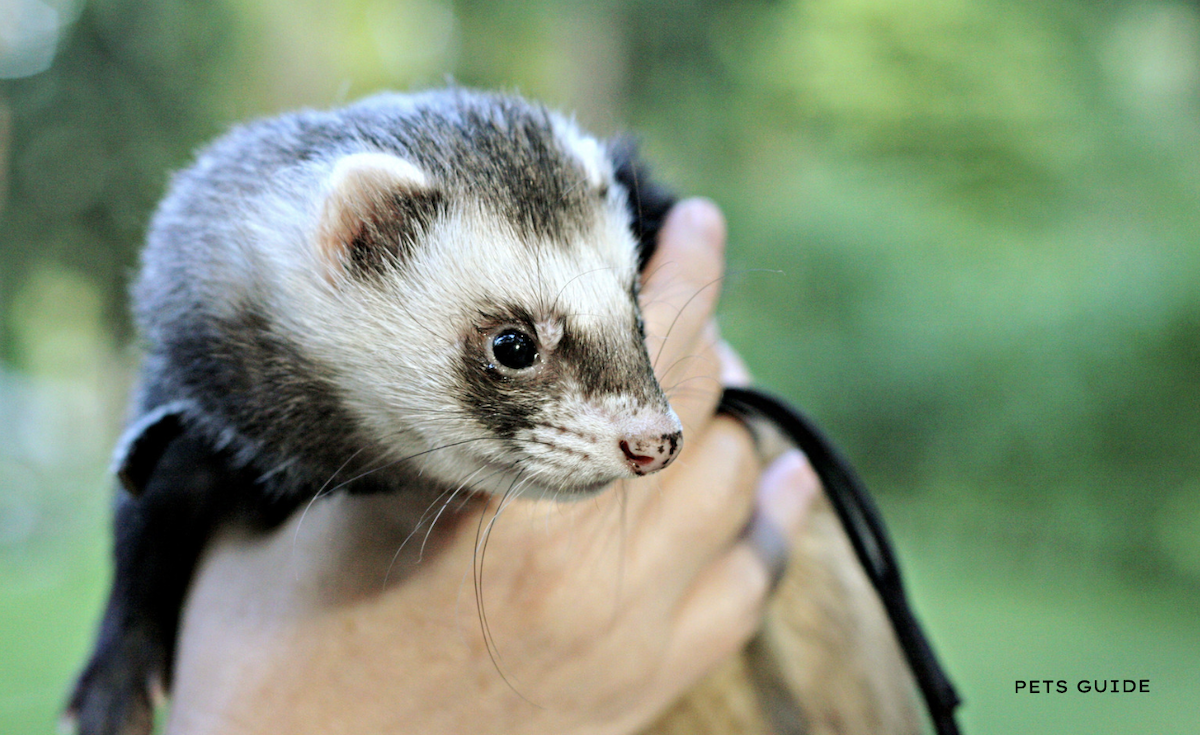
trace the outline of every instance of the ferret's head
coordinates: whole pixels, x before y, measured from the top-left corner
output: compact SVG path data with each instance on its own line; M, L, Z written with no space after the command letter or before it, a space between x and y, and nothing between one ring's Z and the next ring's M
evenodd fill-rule
M331 405L328 428L314 428L311 418L297 423L309 431L346 433L370 448L375 464L400 461L447 484L494 492L513 490L570 497L598 490L615 480L648 474L669 465L682 448L681 425L656 380L637 299L645 251L631 164L560 116L515 98L452 91L424 95L375 97L336 113L315 133L305 128L306 150L240 208L239 246L221 267L244 296L231 313L252 304L274 339L287 343L322 380L322 405ZM250 366L250 374L285 383L289 375ZM284 388L280 401L307 399Z
M612 155L567 120L511 98L458 97L458 105L421 110L413 124L396 126L398 146L372 146L331 159L309 238L312 320L307 334L310 350L335 366L346 402L375 438L398 456L426 450L419 464L444 480L502 492L512 487L579 494L598 489L617 479L644 475L667 466L681 450L681 427L653 373L638 303L640 247L631 227L628 190L618 181Z

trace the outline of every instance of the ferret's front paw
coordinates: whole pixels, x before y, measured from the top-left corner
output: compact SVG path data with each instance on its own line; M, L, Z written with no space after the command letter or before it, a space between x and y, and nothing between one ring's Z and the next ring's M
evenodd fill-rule
M158 687L161 657L152 650L156 647L138 646L128 639L118 644L96 652L79 679L63 716L63 731L80 735L150 735L153 728L154 711L152 691Z

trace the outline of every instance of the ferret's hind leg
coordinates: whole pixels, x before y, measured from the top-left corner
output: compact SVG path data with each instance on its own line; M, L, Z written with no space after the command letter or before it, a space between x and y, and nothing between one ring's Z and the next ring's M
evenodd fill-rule
M125 490L119 491L115 524L115 576L93 655L78 680L67 707L66 718L74 721L79 735L149 735L153 726L154 692L169 688L180 611L200 553L216 525L227 512L245 479L229 469L225 460L200 440L182 432L163 446L160 455L155 457L137 497Z

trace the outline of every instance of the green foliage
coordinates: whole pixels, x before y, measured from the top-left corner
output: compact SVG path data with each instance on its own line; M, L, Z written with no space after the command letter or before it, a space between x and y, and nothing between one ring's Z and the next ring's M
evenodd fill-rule
M201 137L217 132L211 113L203 105L208 72L221 51L228 24L220 7L206 2L169 1L148 4L126 0L103 0L86 4L49 71L7 83L0 98L11 111L11 155L5 165L11 182L1 215L4 267L0 276L0 301L7 316L16 288L42 262L87 274L108 298L109 318L127 337L123 284L134 259L149 212L161 194L169 171L180 166ZM0 342L0 355L22 364L10 338Z

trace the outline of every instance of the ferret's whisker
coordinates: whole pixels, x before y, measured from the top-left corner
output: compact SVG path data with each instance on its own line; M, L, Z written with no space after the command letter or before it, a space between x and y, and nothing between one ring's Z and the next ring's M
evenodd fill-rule
M305 506L299 519L293 536L292 547L292 554L295 555L299 535L306 516L309 510L319 497L321 497L324 490L343 469L360 454L364 451L365 447L357 450L346 460L338 468L322 485ZM296 575L300 574L297 568Z
M308 511L317 500L326 496L331 495L343 487L373 473L384 470L403 462L441 450L477 441L489 439L491 437L481 436L442 445L406 456L363 472L326 490L327 485L364 449L359 449L339 467L312 497L305 506L293 535L292 553L295 553L299 533Z
M427 507L410 532L400 544L394 553L384 577L383 587L386 588L390 572L403 549L406 545L420 529L431 510L445 497L446 499L429 523L416 560L414 564L420 563L423 559L426 546L433 529L443 513L453 501L455 496L466 487L475 490L471 480L487 467L480 467L461 483L452 490L448 487L439 494ZM492 477L506 470L506 467L501 467L485 476L483 480ZM470 493L464 493L464 504L470 500Z
M496 522L502 512L519 494L526 479L518 475L503 494L495 512L485 529L482 522L486 514L482 514L476 534L476 553L472 555L475 560L473 576L475 581L477 611L486 648L494 666L504 682L523 700L532 706L541 708L526 697L513 683L508 673L504 670L503 659L487 619L483 585L483 574L488 543Z
M488 436L480 436L445 444L408 455L363 472L345 481L330 489L327 493L331 493L351 483L370 475L390 468L398 464L405 462L442 450L475 442L488 440L493 438Z
M624 583L626 567L626 553L628 538L628 490L626 481L622 480L616 484L617 497L619 508L619 536L618 563L613 615L614 622L620 610L620 601Z
M424 551L433 529L437 521L453 500L456 494L469 485L469 479L463 483L461 483L444 503L430 523L422 543L418 556L417 563L423 560ZM502 467L485 476L481 479L488 479L502 473L508 469L507 467ZM483 467L471 476L479 472Z
M662 338L662 344L652 360L652 367L656 369L658 360L661 355L674 328L688 307L701 293L719 283L730 277L731 274L727 273L717 278L713 279L695 291L679 308L674 318Z
M553 311L557 310L560 299L565 289L575 281L587 275L608 270L615 270L611 265L606 267L601 267L582 272L569 279L559 290L556 295L553 302Z
M685 384L697 381L706 382L710 382L719 388L724 385L719 378L709 375L696 375L681 380L669 388L664 388L664 393L670 398L682 396L694 395L703 392L703 389L694 387L683 387Z

